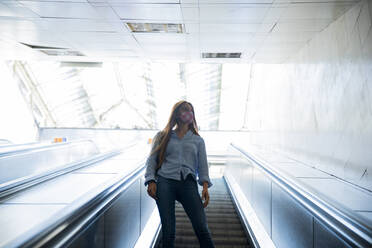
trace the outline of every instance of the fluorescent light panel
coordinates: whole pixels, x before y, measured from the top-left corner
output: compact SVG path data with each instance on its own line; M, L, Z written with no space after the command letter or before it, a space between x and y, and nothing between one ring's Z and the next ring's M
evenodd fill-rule
M183 24L162 23L127 23L127 24L129 28L132 32L145 33L184 33L184 28Z
M241 57L241 53L202 53L202 58L239 58Z

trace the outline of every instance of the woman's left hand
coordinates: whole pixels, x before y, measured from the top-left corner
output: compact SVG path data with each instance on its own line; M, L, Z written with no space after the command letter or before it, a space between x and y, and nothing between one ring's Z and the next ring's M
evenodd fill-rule
M202 194L202 200L204 200L203 206L204 208L207 207L207 206L209 202L209 196L208 187L203 187Z

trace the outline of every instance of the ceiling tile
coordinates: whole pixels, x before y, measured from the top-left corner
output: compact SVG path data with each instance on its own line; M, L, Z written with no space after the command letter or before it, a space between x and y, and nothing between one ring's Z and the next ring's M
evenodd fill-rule
M197 23L185 23L185 27L186 33L199 33L199 24Z
M182 5L182 12L183 20L186 21L193 21L198 22L199 20L199 8L191 7L183 7Z
M258 31L259 30L262 32L269 32L274 24L272 23L253 23L231 24L226 24L222 23L218 24L212 23L201 23L200 26L200 32L205 32L226 33L230 33L234 32L239 33L244 33L248 32L253 33Z
M42 21L43 26L47 29L53 30L70 31L85 31L106 32L114 32L116 29L106 21L102 20L77 19L67 19L47 18L43 18Z
M345 12L345 11L351 7L352 3L328 3L330 2L324 3L318 3L320 2L314 3L309 2L305 3L294 3L289 5L286 9L281 16L281 20L296 19L335 19Z
M276 32L270 34L265 41L267 43L287 42L304 42L308 41L318 33L316 32L296 32L284 33Z
M54 34L49 31L43 30L34 31L28 30L24 30L21 32L16 32L8 33L10 32L3 33L5 32L0 31L0 36L5 36L17 42L20 42L25 43L31 45L44 46L59 47L64 48L68 48L71 46L66 41L61 39L59 36Z
M328 26L332 21L333 20L319 20L315 19L311 20L307 20L297 20L293 22L281 22L277 23L277 24L273 30L273 32L318 32L322 30Z
M228 4L222 4L214 5L200 5L200 23L214 21L217 23L220 22L238 23L236 22L251 23L261 23L270 7L271 6L265 7L253 5L233 4L226 5Z
M27 7L42 17L47 17L68 18L102 18L89 3L64 2L42 2L24 1L20 1L23 5Z
M105 6L93 6L97 13L105 19L112 20L120 20L119 16L117 15L111 7Z
M38 20L25 20L9 18L0 18L0 30L12 32L17 32L23 30L36 30L43 29L42 23Z
M153 45L147 44L149 45L143 45L142 47L145 51L146 52L154 53L161 52L173 52L171 53L180 52L185 53L187 49L188 48L184 45L186 44L173 44L165 46L161 45L162 44L157 45Z
M86 47L91 49L96 48L102 50L106 48L113 49L129 49L129 48L137 45L136 41L135 41L131 35L125 35L117 33L93 32L64 32L64 39L77 46L82 47Z
M0 17L39 17L38 15L27 8L16 2L1 2L0 5Z
M143 19L155 20L182 21L182 16L181 9L180 5L170 4L127 4L125 5L114 5L112 6L114 10L118 15L122 19L140 19L145 20Z
M250 43L227 43L229 42L221 43L223 42L217 43L207 43L205 42L200 44L200 49L204 52L208 52L219 53L223 52L232 53L248 51L250 52L254 52L253 47L248 44Z
M132 34L134 35L137 41L141 44L167 44L168 47L168 44L185 44L186 40L186 35L184 34L163 34L153 33L149 34L143 33L136 33Z
M134 51L130 50L120 49L100 50L95 49L93 50L81 50L85 55L103 57L122 57L131 56L135 56L137 55Z
M276 52L277 50L286 51L291 51L295 50L296 51L300 48L304 46L307 43L305 42L279 42L275 43L267 42L267 39L260 49L260 51L271 51Z
M253 35L252 33L201 33L200 36L200 41L202 42L215 43L223 43L227 42L232 43L238 43L247 42L252 39Z
M56 46L67 46L80 51L85 51L90 56L96 58L112 58L135 57L136 54L143 58L145 51L151 58L162 59L178 59L176 57L200 60L200 51L217 52L242 52L242 60L246 61L252 58L269 61L271 52L273 61L283 60L294 53L348 9L358 1L330 0L194 0L35 0L30 1L26 0L15 1L7 0L0 1L0 38L15 42L21 41L35 45ZM126 22L157 23L183 23L187 32L183 34L157 33L133 33L126 27Z

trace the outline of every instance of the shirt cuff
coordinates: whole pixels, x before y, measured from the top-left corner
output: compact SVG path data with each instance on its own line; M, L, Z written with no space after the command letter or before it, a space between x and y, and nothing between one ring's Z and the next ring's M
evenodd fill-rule
M210 180L199 180L199 185L202 186L203 186L204 182L207 182L208 184L208 188L209 188L213 185Z
M149 180L144 183L145 187L146 186L151 182L155 182L156 184L156 180L152 179Z

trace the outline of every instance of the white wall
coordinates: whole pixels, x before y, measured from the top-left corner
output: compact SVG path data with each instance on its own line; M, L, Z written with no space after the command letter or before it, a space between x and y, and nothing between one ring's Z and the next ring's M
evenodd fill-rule
M19 90L18 86L5 62L0 60L0 76L1 74L0 88L0 139L7 139L15 143L23 143L35 141L37 140L38 132L37 126L35 125L33 117L29 108Z
M299 160L354 183L372 191L372 42L371 17L372 1L361 1L310 41L303 49L285 64L277 65L253 65L253 80L250 86L247 123L249 128L252 132L252 142L261 145L288 153Z

